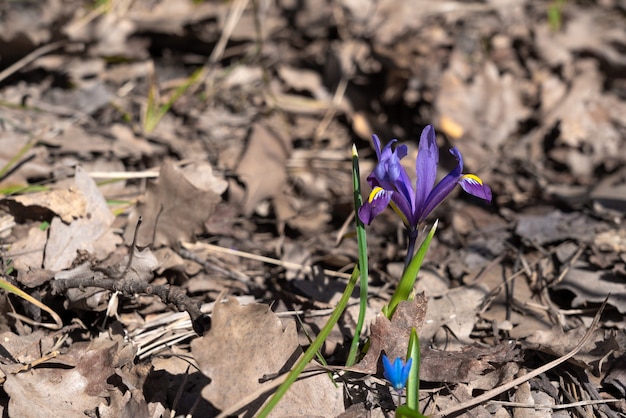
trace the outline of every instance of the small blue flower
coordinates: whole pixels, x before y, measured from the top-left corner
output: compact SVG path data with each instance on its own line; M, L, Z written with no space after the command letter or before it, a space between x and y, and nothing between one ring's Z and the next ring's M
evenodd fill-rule
M394 363L392 364L386 355L383 354L383 359L384 376L391 384L394 389L399 392L403 389L405 385L408 378L412 363L412 358L409 358L405 365L399 357L395 359Z

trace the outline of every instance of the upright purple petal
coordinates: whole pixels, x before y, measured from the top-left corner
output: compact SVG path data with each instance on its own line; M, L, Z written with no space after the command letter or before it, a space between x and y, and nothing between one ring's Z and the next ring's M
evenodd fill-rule
M434 188L429 195L424 206L420 212L418 223L420 223L438 206L447 198L457 185L460 177L456 172L457 170L454 171L445 176Z
M458 161L457 166L440 181L434 188L428 196L419 216L419 222L421 222L452 192L462 176L463 164L462 156L456 147L450 150L450 152Z
M377 156L378 161L382 160L381 159L381 143L377 135L374 134L373 136L372 134L372 138L374 146Z
M379 160L373 172L368 177L368 181L372 187L379 186L389 190L393 190L393 182L390 176L390 167L395 166L394 160L398 159L392 148L393 144L397 141L395 139L391 140L380 152L380 143L375 135L374 137L375 148L377 149L378 160ZM372 181L375 178L377 182Z
M428 124L423 130L420 138L418 154L416 160L416 176L417 176L414 207L416 212L423 212L422 208L426 205L427 198L433 189L436 178L439 155L434 128Z

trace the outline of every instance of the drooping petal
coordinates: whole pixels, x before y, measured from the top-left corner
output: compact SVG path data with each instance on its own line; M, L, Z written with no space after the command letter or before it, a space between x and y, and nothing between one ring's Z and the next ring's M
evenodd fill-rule
M378 186L373 189L368 198L361 207L358 212L358 216L363 223L369 225L375 217L383 211L388 205L394 192Z
M463 190L472 195L485 200L490 203L492 199L492 193L490 187L484 184L481 179L477 176L472 174L466 174L461 177L459 183Z
M416 168L417 180L414 188L400 160L408 154L408 148L404 145L393 146L397 140L393 139L381 149L381 143L377 136L373 134L373 143L378 158L378 162L374 170L366 179L372 188L372 192L367 201L359 211L359 217L364 223L368 224L389 205L400 217L410 231L416 231L419 225L453 190L458 183L468 193L488 201L492 199L491 189L478 177L472 174L463 175L463 160L460 152L456 147L450 150L451 154L457 159L457 166L437 184L435 185L439 155L434 129L430 125L425 127L421 134L418 155L416 161Z
M425 206L427 198L433 189L436 180L439 152L436 141L436 137L434 129L431 125L427 125L423 130L420 138L418 154L416 160L416 174L417 178L416 183L414 209L418 211Z

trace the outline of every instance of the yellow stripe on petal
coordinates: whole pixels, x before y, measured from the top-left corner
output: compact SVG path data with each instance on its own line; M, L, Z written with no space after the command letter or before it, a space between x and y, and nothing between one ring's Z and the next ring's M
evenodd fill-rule
M385 190L382 187L378 186L377 186L373 188L369 196L368 197L368 203L372 203L379 195L379 194Z
M479 183L477 184L483 185L483 181L477 176L473 174L466 174L462 176L462 179L466 179L472 182Z

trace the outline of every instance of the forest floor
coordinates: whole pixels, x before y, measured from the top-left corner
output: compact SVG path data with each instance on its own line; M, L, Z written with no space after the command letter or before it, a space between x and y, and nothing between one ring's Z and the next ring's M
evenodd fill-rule
M405 169L412 177L421 130L434 125L441 153L439 178L455 167L449 149L456 146L463 156L464 172L477 174L494 193L490 204L458 190L420 226L427 231L438 218L438 227L415 286L421 314L383 329L376 324L402 273L407 241L401 220L388 209L368 226L369 279L367 315L361 342L371 351L349 371L332 366L344 366L359 312L358 289L320 351L334 373L308 376L294 385L271 414L278 417L392 417L398 400L383 376L379 353L403 352L407 328L417 327L422 345L420 408L427 415L482 417L626 417L626 224L626 3L622 0L575 1L277 0L104 0L100 1L16 0L0 3L0 252L3 292L0 296L0 406L5 417L65 417L256 416L280 379L327 322L346 287L359 253L355 237L351 147L358 148L364 194L371 191L365 179L376 164L372 133L385 144L393 138L408 146Z

